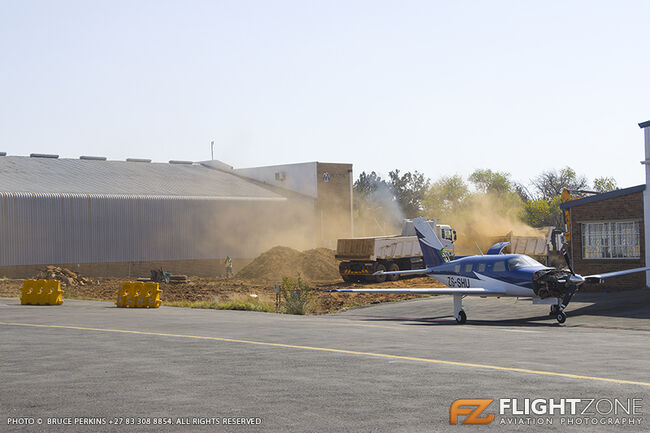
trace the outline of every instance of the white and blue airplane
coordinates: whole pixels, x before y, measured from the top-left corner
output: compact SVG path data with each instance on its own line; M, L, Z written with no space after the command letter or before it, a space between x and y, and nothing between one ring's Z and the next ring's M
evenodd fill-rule
M606 278L650 270L650 266L594 275L582 276L574 273L565 250L564 255L569 271L546 266L526 255L501 253L510 242L503 242L493 245L485 255L464 257L449 261L442 252L443 246L434 231L424 218L415 218L413 222L421 248L426 268L422 269L389 272L379 271L375 275L402 275L425 274L448 286L448 288L333 289L333 292L373 293L391 293L433 295L453 295L453 313L458 324L465 324L467 317L462 305L462 300L464 296L521 297L530 298L534 304L546 304L551 306L550 315L560 323L564 323L566 319L565 309L578 289L586 282L595 283L602 283Z

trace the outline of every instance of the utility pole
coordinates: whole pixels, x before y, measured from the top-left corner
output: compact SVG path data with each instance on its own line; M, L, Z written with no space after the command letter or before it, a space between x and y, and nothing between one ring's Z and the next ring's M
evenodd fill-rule
M211 140L211 160L214 160L214 140Z

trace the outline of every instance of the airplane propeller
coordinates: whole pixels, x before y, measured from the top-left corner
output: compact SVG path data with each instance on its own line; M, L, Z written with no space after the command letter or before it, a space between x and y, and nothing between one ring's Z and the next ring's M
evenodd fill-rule
M569 270L572 275L569 278L569 283L574 286L582 285L586 280L582 276L575 273L572 267L570 258L568 253L568 249L566 244L564 244L561 251L566 263Z
M567 285L567 289L564 293L562 301L559 305L553 305L551 308L551 316L555 316L560 324L565 322L566 316L564 310L569 303L574 294L578 291L579 287L585 282L585 278L579 275L574 272L568 252L568 249L565 243L562 247L561 252L564 258L569 271L571 274L568 278Z
M561 252L564 258L568 268L572 275L576 275L572 267L570 259L568 252L568 249L566 244L564 244L561 249Z

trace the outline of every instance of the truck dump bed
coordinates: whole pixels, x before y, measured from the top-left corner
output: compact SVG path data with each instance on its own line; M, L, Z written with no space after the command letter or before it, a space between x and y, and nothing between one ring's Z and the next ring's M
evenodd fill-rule
M530 256L542 256L546 255L547 249L547 243L545 238L526 236L512 236L510 240L512 253L517 254L524 254Z
M367 260L371 261L380 260L392 260L409 257L414 257L421 256L421 250L416 236L385 236L381 237L363 238L339 239L337 242L336 260Z
M492 244L506 241L510 242L510 246L506 247L505 252L515 254L524 254L530 256L542 257L547 255L548 251L548 244L550 241L553 230L553 227L547 227L539 230L539 236L523 236L515 235L511 232L503 236L494 237L490 239Z

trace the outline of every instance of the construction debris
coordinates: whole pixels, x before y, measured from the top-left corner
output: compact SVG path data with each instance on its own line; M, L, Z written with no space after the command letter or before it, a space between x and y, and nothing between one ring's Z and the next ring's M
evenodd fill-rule
M166 272L161 268L159 269L153 269L150 271L151 275L150 279L144 278L139 278L136 280L142 282L147 281L151 281L161 283L170 283L177 284L184 283L188 282L188 277L185 275L174 275L168 272Z
M169 282L175 284L185 283L188 282L188 278L187 275L173 275L169 276Z
M92 280L70 270L69 269L51 265L49 265L39 271L39 273L33 278L37 280L57 280L67 286L83 286L92 284Z

